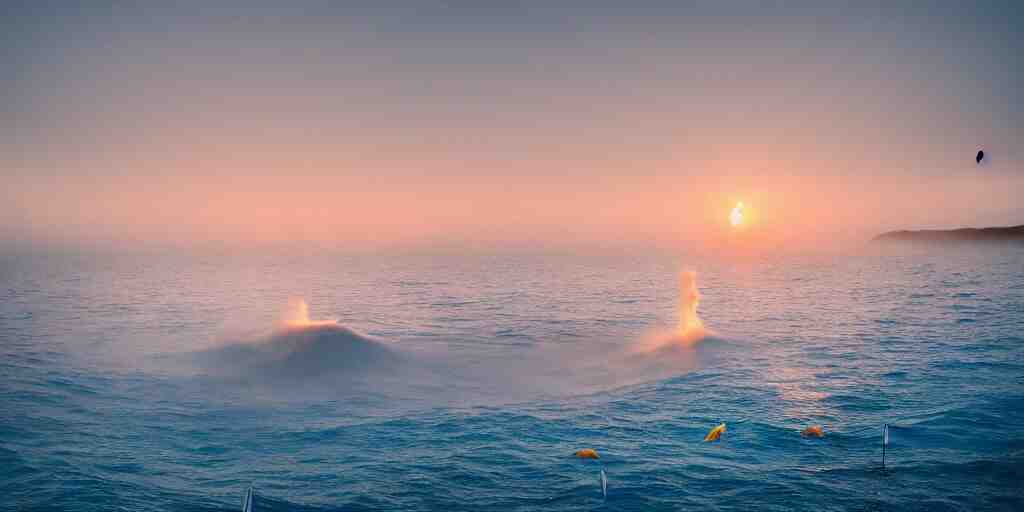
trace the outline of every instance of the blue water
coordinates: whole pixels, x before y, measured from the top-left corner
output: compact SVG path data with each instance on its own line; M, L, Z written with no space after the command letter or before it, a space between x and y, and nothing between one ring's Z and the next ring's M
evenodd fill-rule
M297 251L111 255L9 254L0 258L0 510L238 510L246 487L255 485L258 510L1024 510L1024 250L1018 245L977 248L872 248L846 255L717 258L635 252L592 254L422 254ZM678 275L693 268L703 297L698 311L713 334L695 346L661 345L651 353L637 350L644 340L664 340L677 321ZM314 319L334 319L352 331L328 326L284 334L274 326L291 297L304 297ZM881 470L881 424L892 425L885 470ZM702 443L703 434L721 421L728 427L720 442ZM815 423L825 427L823 439L802 439L800 430ZM576 460L571 453L586 446L598 450L600 460ZM600 469L608 474L607 498L600 492Z

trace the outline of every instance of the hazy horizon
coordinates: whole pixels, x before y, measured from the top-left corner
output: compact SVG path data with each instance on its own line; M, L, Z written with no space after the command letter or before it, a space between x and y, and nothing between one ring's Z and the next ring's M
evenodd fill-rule
M434 6L243 5L231 3L132 7L4 6L2 63L9 73L0 94L1 126L0 245L220 245L235 246L304 244L329 247L540 247L646 245L660 247L819 247L860 243L883 230L1024 224L1018 197L1024 183L1019 142L1024 139L1021 14L1014 4L903 6L647 4L631 8L530 5L487 7L458 2ZM740 200L747 206L747 225L730 229L728 212ZM983 147L988 159L976 166L973 154Z

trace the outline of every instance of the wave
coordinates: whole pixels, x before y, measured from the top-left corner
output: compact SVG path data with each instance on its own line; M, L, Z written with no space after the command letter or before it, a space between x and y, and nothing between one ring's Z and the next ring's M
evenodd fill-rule
M356 375L384 369L402 363L403 357L380 341L339 324L325 324L287 326L262 339L254 341L230 343L223 347L198 353L197 361L211 373L225 375L292 379L296 380L322 376Z
M513 358L483 358L479 352L444 349L436 347L400 351L396 346L350 329L334 320L311 320L306 302L293 298L273 333L228 343L218 348L193 354L194 360L206 375L246 384L268 383L274 388L321 389L334 396L343 393L421 402L500 402L598 392L658 380L691 371L717 351L714 334L705 327L696 310L700 299L695 272L687 271L680 276L679 326L671 331L656 332L628 344L598 337L587 342L545 344L532 343L529 334L513 330L499 331L491 343L517 347ZM339 380L355 385L336 386Z

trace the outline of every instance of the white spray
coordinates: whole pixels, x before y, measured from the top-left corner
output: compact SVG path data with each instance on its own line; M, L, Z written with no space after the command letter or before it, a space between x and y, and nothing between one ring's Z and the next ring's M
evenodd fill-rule
M709 331L704 326L703 322L697 313L700 297L700 293L696 284L696 271L685 271L681 273L679 283L678 323L676 328L667 332L663 330L654 331L641 338L634 346L635 350L641 352L651 352L670 347L691 347L709 335Z
M678 334L683 337L698 336L702 336L704 332L704 325L697 313L697 309L700 299L700 294L696 285L696 271L684 271L680 278L680 293Z
M283 328L290 328L333 325L337 325L337 320L311 320L307 303L302 298L291 298L286 308L283 313L279 326Z

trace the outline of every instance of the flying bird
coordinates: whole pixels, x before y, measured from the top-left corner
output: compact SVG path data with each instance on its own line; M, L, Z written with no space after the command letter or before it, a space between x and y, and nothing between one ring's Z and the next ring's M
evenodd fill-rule
M980 164L982 160L983 160L985 155L983 150L979 150L977 153L976 158L976 164Z

